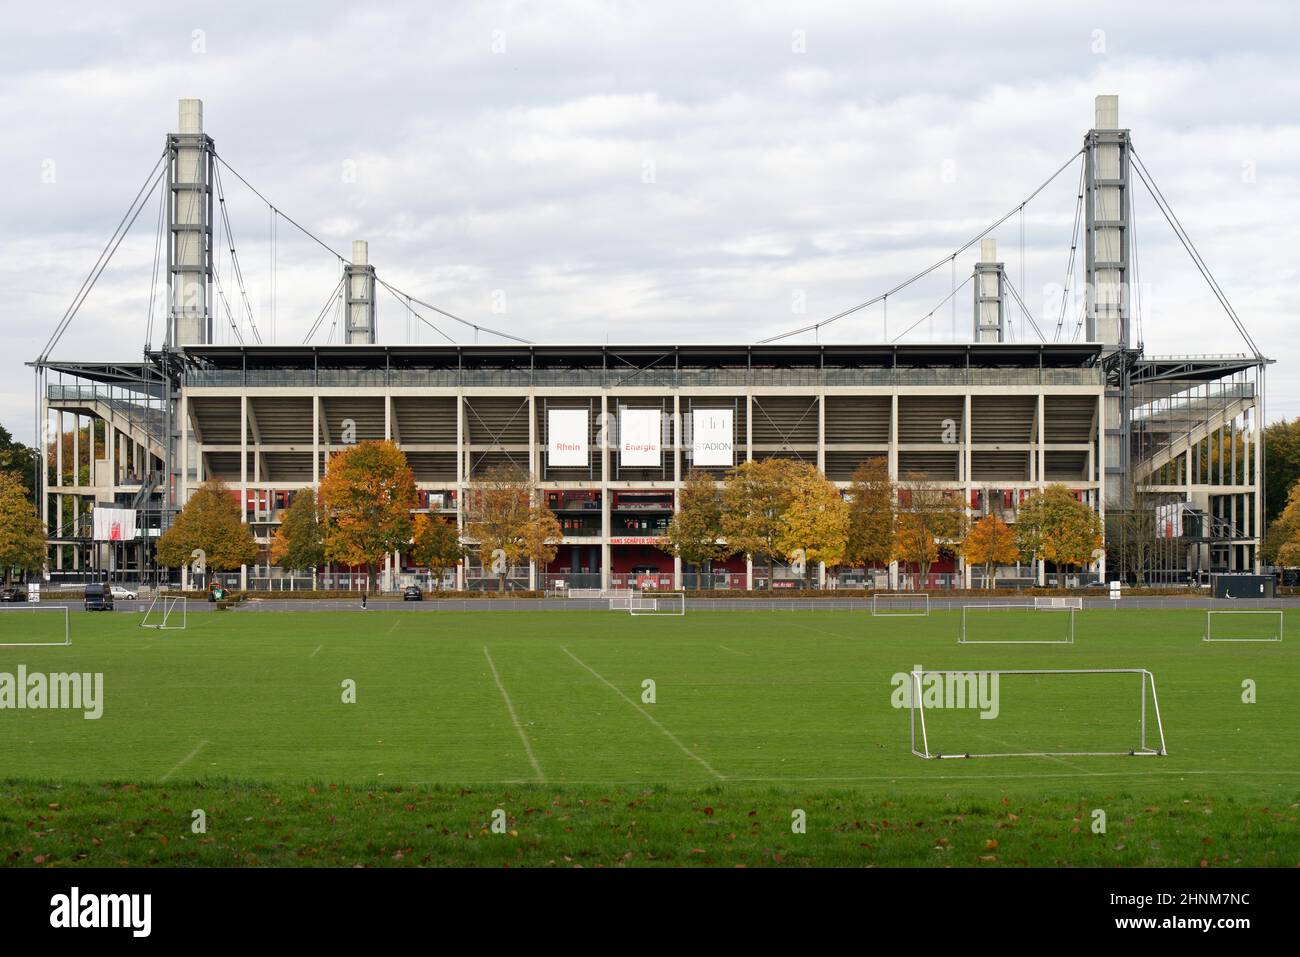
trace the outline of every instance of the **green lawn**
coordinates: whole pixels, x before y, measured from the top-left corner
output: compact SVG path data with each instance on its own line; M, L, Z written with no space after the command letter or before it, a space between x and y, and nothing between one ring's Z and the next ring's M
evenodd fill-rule
M888 618L848 612L718 612L659 618L604 612L222 612L191 614L187 631L149 632L131 614L72 614L72 647L0 649L0 670L103 672L104 716L92 722L75 711L0 711L0 858L10 863L546 863L1100 864L1300 864L1300 635L1289 626L1283 643L1203 643L1203 612L1111 610L1077 614L1074 644L958 644L960 614ZM929 668L1147 668L1155 675L1168 757L1028 757L925 761L909 752L909 711L897 708L893 677L919 664ZM1140 701L1136 676L1001 679L999 718L980 719L976 710L928 712L932 750L1120 750L1135 744ZM1000 618L981 632L1004 638L1059 638L1061 612L987 612ZM207 835L189 830L193 807L208 813ZM506 812L507 834L493 833L489 815L497 806ZM792 810L807 812L807 834L790 832ZM1107 833L1092 833L1092 811L1106 811ZM1257 703L1241 702L1246 679L1256 682ZM655 682L656 703L642 704L644 680ZM342 702L344 680L355 681L356 703Z

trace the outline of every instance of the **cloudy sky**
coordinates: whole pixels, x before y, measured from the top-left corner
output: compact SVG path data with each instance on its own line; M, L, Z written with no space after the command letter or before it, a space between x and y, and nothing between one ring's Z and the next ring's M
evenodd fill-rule
M1300 220L1300 17L1293 4L1107 3L892 4L884 12L853 3L247 3L33 5L7 13L0 44L0 277L8 303L0 370L0 421L25 438L32 432L32 378L22 363L39 355L175 126L178 97L200 97L219 155L279 208L344 256L363 237L381 279L460 316L534 341L753 341L818 321L882 292L951 253L1023 200L1080 149L1098 92L1120 95L1121 124L1257 342L1278 363L1270 374L1269 420L1300 415L1296 225ZM273 213L228 173L225 195L254 320L264 340L301 343L337 282L339 260L280 219L271 256ZM1143 336L1148 354L1242 352L1244 344L1141 187L1136 197ZM138 359L147 337L158 205L151 201L52 354L55 359ZM1079 180L1076 163L994 233L1010 274L1047 338L1075 338L1075 304L1058 331ZM970 288L934 309L972 271L976 248L895 296L820 330L821 341L970 340ZM446 341L385 294L378 318L382 342ZM423 310L451 338L471 342L475 332ZM218 263L228 294L237 290L227 253ZM1016 339L1038 338L1025 318L1013 313ZM219 323L218 341L234 340L229 324ZM313 340L330 337L331 312Z

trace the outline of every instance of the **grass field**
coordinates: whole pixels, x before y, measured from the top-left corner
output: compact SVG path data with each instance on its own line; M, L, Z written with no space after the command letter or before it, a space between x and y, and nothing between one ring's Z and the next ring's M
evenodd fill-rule
M1119 610L1078 613L1074 645L958 645L959 612L895 619L848 612L708 612L661 618L586 612L225 612L192 614L186 631L141 630L138 614L73 614L71 647L0 648L0 672L103 672L103 716L87 721L79 710L0 710L0 858L11 864L134 863L734 864L1101 865L1300 864L1300 638L1289 621L1283 643L1204 643L1204 612ZM913 756L894 678L920 664L933 669L1147 668L1155 675L1169 754L1165 757L1024 757L929 762ZM930 712L931 732L949 751L1044 749L1135 738L1140 705L1135 679L1081 676L1001 683L999 718L985 721L974 710ZM1059 633L1059 611L1001 615L999 633L1024 639ZM207 813L207 834L191 832L191 811ZM806 812L806 834L790 829L795 809ZM1092 832L1096 810L1106 813L1106 833ZM1256 703L1241 700L1247 679L1256 685ZM491 829L496 808L504 810L504 834ZM654 681L654 703L642 702L646 680ZM344 703L345 682L355 682L355 703Z

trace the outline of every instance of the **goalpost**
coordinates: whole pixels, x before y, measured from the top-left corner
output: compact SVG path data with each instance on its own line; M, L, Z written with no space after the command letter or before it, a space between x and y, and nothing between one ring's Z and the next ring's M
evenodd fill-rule
M0 648L53 647L71 645L70 621L67 607L62 605L44 605L35 603L0 608Z
M666 616L685 616L685 594L681 592L659 592L651 596L641 596L627 599L629 613L634 616L649 616L653 615Z
M972 671L923 669L918 665L910 674L911 753L926 760L962 758L1105 756L1165 756L1167 751L1153 673L1144 668ZM955 739L952 746L931 747L930 738L935 732ZM986 725L982 718L999 719ZM1011 679L1003 690L1002 678Z
M1213 642L1279 642L1283 641L1284 613L1281 609L1257 609L1253 610L1207 610L1206 625L1202 641ZM1221 623L1216 630L1216 620Z
M187 630L187 600L184 596L172 597L158 595L154 598L140 623L140 627L161 630ZM161 609L158 602L162 602Z
M1075 633L1075 608L1068 606L1045 606L1041 608L1034 604L991 603L962 606L961 627L958 644L1073 644ZM1066 625L1054 624L1048 627L1057 637L1044 637L1044 617L1034 613L1045 609L1065 612ZM990 612L1003 618L992 633L1000 637L984 637L990 634L989 617L981 612Z
M930 597L928 593L892 595L873 594L871 612L872 616L891 617L928 617L930 613Z
M1047 597L1034 597L1034 609L1046 610L1068 608L1083 611L1083 597L1076 597L1051 596Z

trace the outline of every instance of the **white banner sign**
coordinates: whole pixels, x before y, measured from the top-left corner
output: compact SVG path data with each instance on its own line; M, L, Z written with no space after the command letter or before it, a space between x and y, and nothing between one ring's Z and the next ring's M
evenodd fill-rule
M137 514L134 509L94 508L93 513L93 536L95 541L122 541L135 539L137 534L136 518Z
M692 413L692 442L693 464L697 466L720 466L731 467L734 463L733 440L734 432L733 428L734 408L716 409L694 409Z
M548 409L548 465L552 467L588 467L589 413L587 409Z
M659 467L661 463L661 411L657 409L634 409L625 407L620 409L619 422L620 448L620 466L625 467Z

